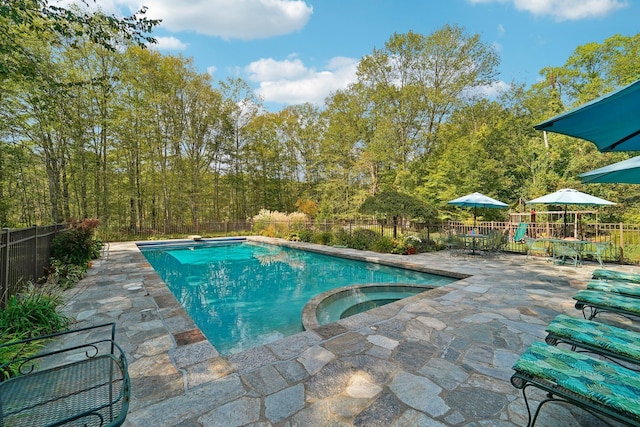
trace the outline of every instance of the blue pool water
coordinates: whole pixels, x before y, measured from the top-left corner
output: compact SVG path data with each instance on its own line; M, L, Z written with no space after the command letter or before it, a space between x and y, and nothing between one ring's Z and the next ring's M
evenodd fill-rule
M226 355L271 342L302 331L301 313L304 306L311 298L328 290L356 284L387 283L427 284L431 286L447 285L457 279L335 257L273 245L260 244L252 242L223 242L214 244L206 243L191 244L187 246L141 246L140 250L170 289L192 319L221 354Z

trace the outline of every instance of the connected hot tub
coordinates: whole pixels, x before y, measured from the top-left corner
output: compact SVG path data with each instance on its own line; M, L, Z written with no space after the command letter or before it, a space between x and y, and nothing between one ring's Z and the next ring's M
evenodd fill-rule
M375 283L349 286L332 290L321 294L310 300L305 306L303 310L302 320L304 328L308 330L381 306L434 289L434 286L410 284L391 283L387 284Z

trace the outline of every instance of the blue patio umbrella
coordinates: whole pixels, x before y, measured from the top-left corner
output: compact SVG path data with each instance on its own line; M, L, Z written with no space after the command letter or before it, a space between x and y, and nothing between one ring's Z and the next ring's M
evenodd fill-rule
M560 205L564 205L564 221L563 236L566 236L567 214L567 206L570 205L597 206L595 205L615 205L615 203L574 189L562 189L538 198L528 201L527 204L537 204Z
M617 183L640 184L640 156L638 156L578 175L582 179L582 183Z
M464 196L457 198L447 202L449 204L464 207L473 207L474 219L474 228L476 225L476 210L478 207L487 208L501 208L508 207L508 205L502 202L482 194L478 192L474 192L474 193Z
M600 152L617 151L640 151L640 79L616 91L612 92L583 105L534 126L534 129L558 133L583 139L594 143Z

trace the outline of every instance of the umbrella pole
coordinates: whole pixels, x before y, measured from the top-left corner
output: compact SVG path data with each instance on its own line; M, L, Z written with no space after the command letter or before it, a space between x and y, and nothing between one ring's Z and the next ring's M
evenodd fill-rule
M564 216L563 237L562 235L563 239L564 238L566 237L567 219L567 205L565 205Z
M477 207L475 205L474 207L474 230L476 227L476 211Z

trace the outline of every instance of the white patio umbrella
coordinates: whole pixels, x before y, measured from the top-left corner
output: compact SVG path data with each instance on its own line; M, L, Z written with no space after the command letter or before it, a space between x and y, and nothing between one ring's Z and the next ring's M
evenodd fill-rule
M467 207L473 207L474 221L474 228L476 225L476 210L478 207L487 208L501 208L508 207L508 205L502 202L482 194L478 192L474 192L474 193L454 199L446 203L458 206Z
M528 201L527 204L537 204L560 205L564 205L564 221L563 236L566 235L566 231L567 219L566 214L568 205L583 205L587 206L604 205L614 205L616 203L572 189L562 189L538 198Z

